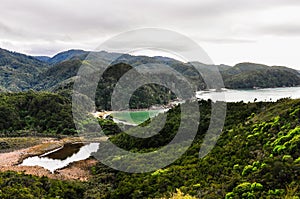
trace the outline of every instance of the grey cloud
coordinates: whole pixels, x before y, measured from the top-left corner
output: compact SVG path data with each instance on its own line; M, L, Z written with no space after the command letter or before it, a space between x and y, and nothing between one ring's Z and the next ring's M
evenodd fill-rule
M0 42L5 46L10 46L13 50L25 52L31 54L52 55L59 51L66 50L70 48L82 48L88 50L92 50L106 39L125 31L139 28L150 27L164 28L176 31L186 35L192 38L198 42L205 42L209 44L233 44L244 49L246 45L254 43L265 35L289 37L300 35L300 28L297 23L291 24L287 23L274 25L269 23L261 24L262 19L257 18L257 13L264 12L268 12L273 9L279 9L289 6L295 6L300 7L300 0L294 0L190 0L186 1L178 0L153 0L149 1L135 0L34 0L1 0L0 27ZM173 48L184 50L185 46L179 42L175 45L169 44ZM236 56L242 51L237 51ZM282 17L278 15L278 20Z
M300 35L300 24L276 24L274 25L266 25L258 28L258 32L266 35L270 35L285 36L295 36L299 37Z
M5 33L10 33L11 31L11 29L6 25L0 22L0 32Z
M242 15L244 11L251 11L268 7L299 4L299 1L267 0L263 1L259 0L248 1L238 0L210 0L198 1L194 0L190 1L174 1L169 0L161 1L156 0L150 1L130 0L132 1L120 0L113 0L109 1L97 0L84 1L80 0L66 1L59 1L57 0L49 1L27 0L29 1L4 0L3 8L4 12L0 16L11 16L6 18L8 22L14 29L18 29L14 34L22 32L25 33L21 37L30 39L44 39L49 41L60 40L66 36L76 39L85 37L96 36L101 37L140 27L150 27L183 28L187 31L202 28L208 29L228 26L235 21L230 16L236 13L240 13Z
M222 44L226 44L231 43L229 44L236 43L255 43L256 41L257 40L246 39L230 38L199 38L199 41L203 41L208 42Z

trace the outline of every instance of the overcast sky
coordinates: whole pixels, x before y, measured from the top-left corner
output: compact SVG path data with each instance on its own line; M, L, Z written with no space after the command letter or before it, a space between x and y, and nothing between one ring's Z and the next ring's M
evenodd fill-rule
M294 0L104 0L0 0L1 4L0 21L0 47L32 55L53 55L57 52L73 48L79 49L93 50L102 42L122 32L139 28L152 27L170 29L185 35L197 42L208 54L216 64L226 64L233 65L237 63L247 61L275 65L285 65L300 70L300 64L298 64L300 49L300 0Z

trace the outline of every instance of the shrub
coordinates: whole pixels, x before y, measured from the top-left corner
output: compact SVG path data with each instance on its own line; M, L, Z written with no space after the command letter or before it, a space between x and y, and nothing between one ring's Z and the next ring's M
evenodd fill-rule
M245 166L242 172L242 176L248 175L248 174L252 172L253 166L252 165L248 165L246 166Z

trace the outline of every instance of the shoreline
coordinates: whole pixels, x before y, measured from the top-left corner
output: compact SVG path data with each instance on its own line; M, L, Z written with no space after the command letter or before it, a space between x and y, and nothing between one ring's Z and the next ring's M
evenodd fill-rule
M26 148L16 150L9 152L0 153L0 172L11 171L20 172L24 172L25 174L29 174L41 177L44 176L54 179L65 180L72 180L87 181L91 176L89 168L93 166L97 163L97 160L91 157L84 160L76 161L71 163L67 166L63 168L55 170L52 174L49 170L39 166L22 166L20 165L26 158L34 156L38 156L57 149L63 147L64 144L69 143L75 143L79 141L84 142L88 142L81 138L66 138L59 140L49 138L37 145Z

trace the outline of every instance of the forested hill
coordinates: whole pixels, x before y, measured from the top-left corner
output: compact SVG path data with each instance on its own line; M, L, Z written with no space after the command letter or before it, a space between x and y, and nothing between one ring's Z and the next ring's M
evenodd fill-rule
M248 88L262 88L283 87L296 86L300 85L300 75L298 71L286 67L278 66L268 66L260 64L246 63L241 63L234 66L220 65L206 65L198 62L188 63L184 63L171 58L161 57L134 56L126 54L111 53L103 51L98 52L93 52L100 61L111 62L105 73L106 77L101 78L96 92L96 104L98 110L110 110L110 97L119 78L131 69L142 64L145 70L151 70L154 66L157 73L155 77L150 77L159 79L162 72L159 65L166 65L183 75L184 78L194 85L194 90L202 90L207 88L206 84L200 74L210 74L212 69L217 67L222 75L225 87L233 89ZM77 73L83 63L88 64L92 60L86 59L90 52L81 50L71 50L60 53L52 57L34 57L0 49L0 92L16 92L29 90L55 92L70 98L72 92L74 80L78 78ZM134 94L131 99L131 108L147 108L156 104L166 104L177 97L169 89L159 85L151 84L140 87ZM165 73L163 80L170 82L174 79L174 75ZM193 66L197 64L198 72Z
M224 198L228 199L243 198L300 198L300 183L300 100L283 99L277 102L237 103L228 103L225 124L221 135L211 152L203 158L199 158L199 151L203 144L203 140L210 121L211 101L201 101L192 103L198 103L201 115L197 134L191 146L180 158L170 165L153 172L138 174L127 173L114 170L100 163L92 167L90 171L93 177L86 183L73 183L61 181L51 181L45 177L40 178L20 173L5 172L0 174L1 187L0 198L12 198L16 196L23 196L26 192L26 198L47 198L54 195L66 198L106 199L113 198L169 198L172 194L179 195L186 194L188 198ZM16 124L26 124L25 127L40 127L49 125L53 127L62 125L54 118L65 117L69 114L65 99L53 94L38 94L29 93L7 96L1 96L1 100L8 104L14 102L8 111L14 111L13 118L17 118ZM180 106L169 110L165 125L158 134L150 138L143 139L130 136L139 131L138 127L129 129L127 133L118 133L110 136L111 141L121 148L135 152L145 153L154 151L170 143L177 133L181 116L187 119L191 115L181 115ZM111 161L126 160L126 156L111 157ZM110 133L115 129L115 124L110 123L106 131ZM28 107L24 109L20 108L19 116L12 107ZM41 107L43 103L47 104L45 109L41 109L41 114L36 107ZM172 149L177 150L178 146L174 143ZM184 131L190 131L192 127L187 127ZM127 165L138 164L138 162L131 162ZM156 121L162 121L159 115ZM147 127L147 122L143 125Z
M1 91L25 91L30 89L37 90L47 90L54 91L60 88L64 88L71 83L76 75L79 68L90 52L81 50L71 50L59 53L53 57L39 56L35 57L0 49L0 87ZM222 75L225 87L234 89L239 88L250 88L257 87L264 88L296 86L300 84L300 76L298 71L282 66L268 66L260 64L248 63L241 63L234 66L220 65L214 66L197 63L201 72L206 73L213 67L218 67ZM113 62L112 65L123 63L134 67L140 64L164 64L169 66L182 74L196 85L199 90L207 87L191 63L184 63L170 58L162 57L133 56L126 54L109 53L102 51L97 53L97 57L104 60L113 60L117 57L118 59Z
M240 63L226 70L221 71L224 81L225 87L234 89L239 88L250 88L257 87L262 88L283 87L283 86L287 87L291 87L295 86L300 85L300 73L297 71L286 67L278 66L274 66L270 67L265 65L260 64L248 63Z
M36 56L35 58L41 61L45 62L49 64L57 64L68 60L75 59L80 59L82 60L86 58L89 53L88 51L78 50L70 50L63 52L59 53L52 57L42 56Z
M28 91L30 92L18 93L0 93L0 136L12 136L32 134L50 134L54 135L61 134L70 135L76 133L75 126L73 122L71 100L57 94L44 92L40 92Z
M35 85L35 80L37 75L48 69L49 65L45 63L34 58L34 57L14 52L11 52L0 48L0 90L13 91L18 91L30 89Z
M224 198L228 199L243 198L300 198L299 179L300 171L300 100L284 99L273 103L228 103L227 115L223 131L216 145L208 155L203 158L199 158L199 151L203 144L203 140L209 124L211 102L199 101L201 116L197 135L192 145L184 155L172 164L156 171L148 173L136 174L115 171L99 163L94 169L94 179L91 184L90 188L87 192L91 198L153 198L170 197L177 189L196 198ZM180 117L187 117L181 115L180 108L176 107L168 112L168 118L165 126L158 134L150 138L142 139L130 136L139 131L139 129L131 128L129 132L116 135L110 138L116 145L127 150L144 153L151 152L170 143L178 131ZM111 161L126 161L126 157L112 157ZM178 150L178 146L174 145L174 150ZM188 128L184 131L193 130Z

